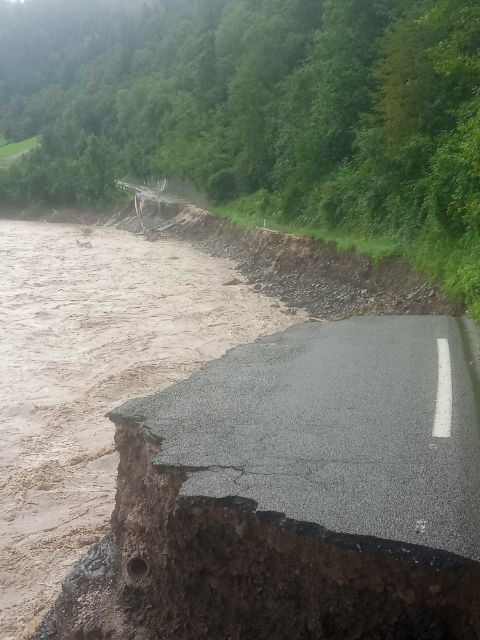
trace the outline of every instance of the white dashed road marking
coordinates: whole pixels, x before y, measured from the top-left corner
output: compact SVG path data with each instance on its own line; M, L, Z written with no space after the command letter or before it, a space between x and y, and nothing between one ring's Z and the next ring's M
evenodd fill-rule
M437 438L451 438L452 404L453 394L450 349L448 339L437 339L438 357L438 381L435 418L432 435Z

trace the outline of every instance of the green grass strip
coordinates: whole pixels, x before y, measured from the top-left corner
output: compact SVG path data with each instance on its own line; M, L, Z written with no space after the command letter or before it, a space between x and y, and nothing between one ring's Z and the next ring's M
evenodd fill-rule
M299 225L298 222L289 224L282 221L276 210L275 197L253 194L210 209L220 217L228 219L237 227L247 229L263 227L284 233L314 238L326 242L333 242L341 252L355 250L358 254L369 254L375 263L388 256L404 257L416 269L426 274L431 283L440 283L445 294L449 297L465 300L469 315L480 324L480 241L457 239L453 240L436 228L428 229L419 237L408 242L401 243L388 236L366 236L353 230L319 228Z
M35 147L39 144L38 135L34 137L18 142L7 144L0 146L0 164L8 164L24 153L30 150Z
M364 237L346 230L333 230L321 227L312 227L296 223L288 223L278 220L274 212L266 211L262 213L255 209L255 196L248 196L223 205L208 207L220 217L229 219L236 227L247 229L254 229L258 227L263 227L286 234L292 234L316 239L325 242L334 243L342 251L355 251L360 254L369 254L375 263L388 256L399 256L402 252L397 243L392 238L380 236Z

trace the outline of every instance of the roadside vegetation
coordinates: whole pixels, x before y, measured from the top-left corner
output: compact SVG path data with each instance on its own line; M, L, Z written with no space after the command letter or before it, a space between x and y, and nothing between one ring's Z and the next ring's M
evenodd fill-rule
M347 228L333 230L325 226L303 224L284 220L282 215L278 196L273 196L265 191L260 191L254 194L236 199L224 204L218 204L212 203L210 210L220 217L227 219L239 228L252 229L263 227L286 234L300 235L335 244L341 251L349 251L354 250L360 254L369 254L376 263L385 257L401 255L401 247L390 236L372 235L361 235L351 232Z
M378 257L398 253L443 282L448 294L464 297L474 316L480 320L480 7L476 0L175 0L131 3L127 12L120 4L89 0L79 8L65 0L28 0L22 5L0 0L0 128L10 142L41 134L41 145L0 174L0 198L7 202L42 201L58 204L105 204L115 198L114 178L130 175L144 181L167 175L186 177L208 192L213 208L242 226L262 225L335 241L343 248L354 247Z

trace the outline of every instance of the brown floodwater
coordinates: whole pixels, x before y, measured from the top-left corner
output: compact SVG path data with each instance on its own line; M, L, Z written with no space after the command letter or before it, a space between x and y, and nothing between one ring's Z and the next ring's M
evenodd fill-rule
M206 361L219 357L229 348L283 329L303 318L286 314L283 305L252 291L245 283L229 284L240 277L230 262L205 255L182 243L168 240L152 244L123 231L96 227L89 236L82 226L0 220L0 505L0 637L4 640L29 639L40 619L57 594L63 577L82 553L108 530L114 499L117 457L113 447L113 426L103 415L110 409L135 396L150 394L190 375Z

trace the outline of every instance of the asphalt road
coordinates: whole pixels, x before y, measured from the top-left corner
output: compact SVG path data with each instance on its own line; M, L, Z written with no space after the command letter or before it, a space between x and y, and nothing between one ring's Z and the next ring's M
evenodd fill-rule
M248 346L236 348L186 381L150 398L129 402L114 413L143 423L152 433L163 438L159 466L180 466L189 472L182 490L183 495L223 497L236 495L256 499L261 510L281 511L291 518L319 523L334 531L370 535L426 545L480 560L480 442L478 412L469 353L465 346L464 325L450 317L361 317L340 322L303 324Z

